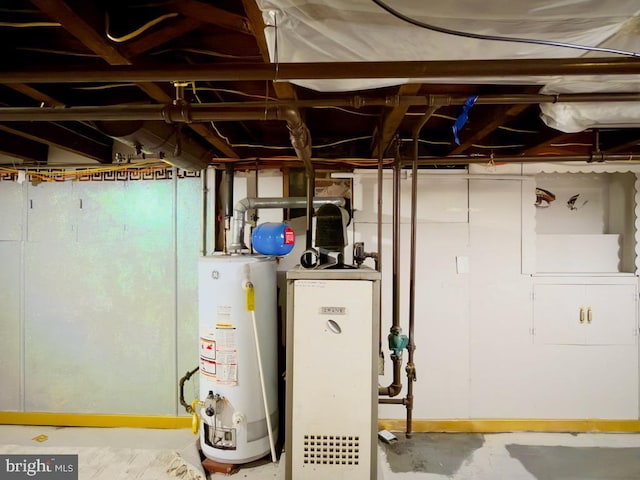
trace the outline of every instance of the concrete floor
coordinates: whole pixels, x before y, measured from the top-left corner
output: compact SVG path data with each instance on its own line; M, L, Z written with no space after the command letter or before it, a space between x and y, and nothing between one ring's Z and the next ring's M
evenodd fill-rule
M379 443L379 480L412 479L439 480L445 479L466 480L530 480L579 480L640 480L640 434L556 434L534 433L478 434L418 434L409 441L400 433L395 444ZM174 450L193 463L198 463L195 437L187 430L109 429L24 426L0 426L0 445L18 445L30 450L37 446L56 447L82 446L87 447L109 447L141 449ZM284 457L278 463L260 462L241 468L233 477L252 480L284 478ZM33 440L40 435L48 436L44 443ZM224 478L222 474L214 474L211 478Z

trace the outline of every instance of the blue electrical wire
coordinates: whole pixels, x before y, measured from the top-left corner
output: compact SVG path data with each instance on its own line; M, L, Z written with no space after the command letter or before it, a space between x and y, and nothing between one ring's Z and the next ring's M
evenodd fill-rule
M445 34L483 40L499 41L534 44L588 51L609 53L614 54L635 57L640 57L640 53L608 48L596 47L554 41L513 37L507 37L478 34L454 30L436 26L419 21L405 15L392 8L380 0L371 0L377 5L392 15L404 21L419 27Z

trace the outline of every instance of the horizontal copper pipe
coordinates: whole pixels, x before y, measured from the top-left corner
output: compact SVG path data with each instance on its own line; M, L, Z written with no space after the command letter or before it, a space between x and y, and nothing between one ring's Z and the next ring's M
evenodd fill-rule
M515 163L565 162L591 162L596 163L610 161L616 161L620 162L629 161L640 161L640 154L609 154L602 152L595 152L589 155L535 156L493 156L443 157L423 158L417 159L417 164L422 166L427 165L449 165L488 164ZM411 161L403 161L403 165L409 165Z
M69 66L62 68L37 68L21 70L0 71L0 83L10 84L21 83L85 83L177 81L205 81L264 80L283 81L313 79L342 79L375 78L422 79L488 77L515 77L557 75L632 75L640 73L640 62L637 58L625 57L584 58L561 59L456 60L436 61L360 62L280 63L261 64L245 63L197 65L187 67L151 66L147 67L131 66L115 66L91 69L81 66Z
M232 102L197 104L80 106L74 107L0 107L0 121L82 121L97 120L106 121L129 120L163 120L170 123L183 123L217 121L275 120L287 120L293 107L300 108L318 106L347 106L355 108L370 106L385 106L410 105L432 107L447 105L463 105L468 97L443 95L363 97L358 95L344 98L292 101L250 102ZM544 94L500 95L479 96L476 104L528 104L578 102L623 102L640 101L640 93L611 92L607 93L548 95Z

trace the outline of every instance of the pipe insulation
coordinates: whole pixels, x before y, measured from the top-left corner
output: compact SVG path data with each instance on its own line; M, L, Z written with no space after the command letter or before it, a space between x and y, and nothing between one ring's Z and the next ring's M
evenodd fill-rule
M308 205L308 201L306 197L266 197L262 198L245 198L239 201L235 204L232 222L232 238L230 246L231 253L239 253L243 245L242 237L245 223L245 214L247 210L252 209L277 208L301 208ZM331 204L343 207L345 206L345 199L341 197L317 197L312 200L311 204L311 208L315 208L327 204ZM307 237L311 233L307 230Z

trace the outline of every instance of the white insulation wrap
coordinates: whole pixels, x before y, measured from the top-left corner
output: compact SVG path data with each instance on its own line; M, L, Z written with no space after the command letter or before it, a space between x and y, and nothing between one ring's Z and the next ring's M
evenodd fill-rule
M567 133L579 132L589 128L597 128L614 127L619 128L640 126L640 102L597 102L540 104L541 118L548 126ZM546 85L540 92L547 94L620 92L640 92L640 80L636 77L632 79L626 78L606 82L590 81L565 81Z
M199 262L200 400L204 405L199 412L201 416L200 435L202 451L207 458L223 463L246 463L269 454L270 446L251 312L247 309L247 281L253 285L255 293L255 313L267 402L269 407L274 436L277 437L278 414L277 407L277 331L276 264L274 259L254 256L219 256L202 257Z
M326 62L499 59L568 58L584 56L587 51L535 44L471 39L433 31L397 19L370 0L257 0L267 26L265 32L272 62ZM472 0L384 0L388 6L413 19L442 28L484 35L525 38L635 51L640 51L640 38L637 34L640 3L636 0L494 0L487 2ZM421 79L363 79L359 80L303 80L292 82L318 91L347 91L416 82ZM467 78L464 83L546 83L550 78L529 78L509 79L496 72L494 78ZM459 80L442 78L429 80L440 83L454 83Z

